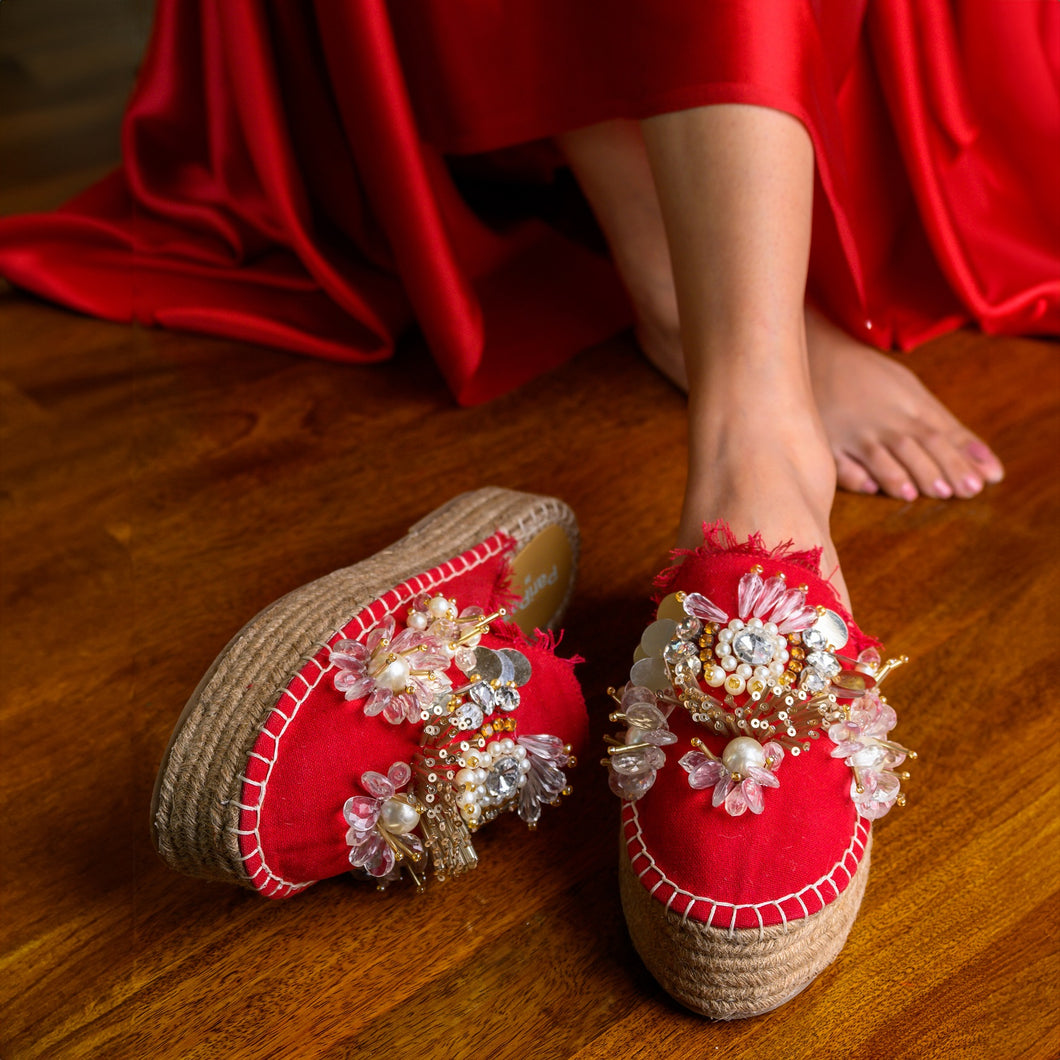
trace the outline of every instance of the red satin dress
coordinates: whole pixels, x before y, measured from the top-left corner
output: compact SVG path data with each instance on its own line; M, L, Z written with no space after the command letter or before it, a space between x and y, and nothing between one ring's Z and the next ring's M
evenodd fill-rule
M557 159L543 145L558 132L614 117L637 118L709 103L745 102L783 109L806 124L817 155L817 187L809 279L811 297L852 334L881 348L906 348L970 321L991 333L1060 334L1060 4L1046 0L610 0L607 4L573 0L159 0L154 33L123 125L123 166L57 212L0 219L0 274L17 286L92 315L215 334L359 364L386 359L405 330L418 324L458 402L473 404L507 391L629 323L629 308L609 261L530 210L503 223L453 178L469 154L495 174L550 173Z

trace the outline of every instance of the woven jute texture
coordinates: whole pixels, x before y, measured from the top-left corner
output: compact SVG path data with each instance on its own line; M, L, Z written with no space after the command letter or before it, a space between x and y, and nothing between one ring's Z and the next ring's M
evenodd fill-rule
M623 840L620 858L620 890L625 917L634 946L650 972L672 997L691 1009L714 1019L739 1019L769 1012L800 992L839 954L858 912L869 871L871 837L858 868L848 886L832 903L810 916L781 925L735 930L711 927L670 910L648 893L633 871Z
M334 572L289 593L263 610L234 636L199 683L177 723L156 782L151 815L156 848L167 863L186 874L251 885L241 859L237 834L242 776L255 740L287 685L311 657L358 612L392 588L467 551L500 530L516 540L516 553L547 526L558 525L566 532L576 562L579 535L572 511L559 500L490 487L457 497L416 524L402 540L362 562ZM549 625L558 624L572 592L576 563L572 561L566 594Z

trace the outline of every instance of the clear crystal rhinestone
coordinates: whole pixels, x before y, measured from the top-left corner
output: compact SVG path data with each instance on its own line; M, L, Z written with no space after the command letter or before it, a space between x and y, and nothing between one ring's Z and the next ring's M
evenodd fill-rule
M698 657L693 656L682 660L674 666L674 675L680 681L686 684L693 682L702 669L702 663Z
M505 799L511 796L516 792L521 774L518 760L510 756L505 756L494 763L485 781L485 786L488 794L495 798Z
M498 689L494 688L488 681L478 681L471 686L469 692L470 698L487 713L491 713L497 708L497 695Z
M823 631L814 627L805 630L800 634L804 645L812 650L819 650L827 647L827 639Z
M520 694L517 689L509 686L501 686L495 690L495 699L497 707L503 711L508 712L514 711L519 706L520 700Z
M698 649L696 645L688 641L680 640L673 640L668 643L664 651L664 660L671 665L685 663L692 658L698 658Z
M459 707L454 714L458 727L465 730L476 729L482 725L484 718L483 710L475 702L468 702Z
M822 674L825 678L832 678L841 672L842 667L831 653L822 651L813 651L808 655L806 660L808 665Z
M772 640L767 634L756 628L748 627L737 633L732 639L732 651L740 660L753 666L764 665L772 660L774 648Z
M821 691L826 687L827 681L819 672L810 668L806 668L803 672L799 687L811 693L816 693Z

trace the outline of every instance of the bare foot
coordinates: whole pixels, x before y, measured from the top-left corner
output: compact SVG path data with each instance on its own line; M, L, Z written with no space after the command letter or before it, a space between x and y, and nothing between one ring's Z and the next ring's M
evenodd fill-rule
M745 401L727 400L723 392L737 381L727 380L720 385L704 387L702 395L690 402L690 464L678 537L678 547L694 547L702 542L701 525L723 517L739 539L758 531L771 547L790 540L796 548L822 548L822 573L831 580L848 610L849 598L829 529L829 517L836 485L835 468L821 422L817 416L807 381L802 402L791 396L797 387L787 386L788 399L768 417L760 417Z
M984 441L973 434L935 398L912 372L893 358L860 343L808 306L806 316L808 349L814 393L834 459L839 487L856 493L882 493L911 502L921 495L940 499L974 497L989 483L999 482L1005 475L1000 461ZM650 304L641 298L635 334L643 352L659 371L682 389L687 390L675 301L663 291L654 291Z
M952 497L971 498L980 492L986 483L1000 482L1004 473L1000 461L984 442L962 425L923 385L915 375L895 360L856 341L818 312L807 307L806 322L813 387L836 462L839 486L855 492L875 493L881 490L892 497L912 501L919 495L944 499Z

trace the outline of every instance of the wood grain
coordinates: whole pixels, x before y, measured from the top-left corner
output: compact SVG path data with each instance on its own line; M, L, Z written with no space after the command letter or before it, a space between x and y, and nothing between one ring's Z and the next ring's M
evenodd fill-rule
M622 338L585 352L561 370L481 409L456 409L425 352L411 342L390 365L353 369L234 343L90 321L9 291L0 293L0 434L3 620L0 761L3 898L0 1047L2 1057L680 1057L1055 1057L1058 1053L1058 778L1053 668L1057 666L1058 350L1049 344L958 333L919 351L912 363L927 382L997 446L1008 478L973 501L906 503L843 495L835 507L836 536L861 623L915 662L891 678L902 740L920 749L908 806L880 823L865 906L841 958L803 995L769 1017L729 1025L708 1023L672 1004L639 965L624 931L616 885L617 804L590 760L577 773L575 795L531 837L512 819L481 833L482 866L462 883L383 896L345 880L328 881L284 904L172 874L152 853L146 821L154 773L182 702L231 632L285 590L383 548L417 518L458 491L491 483L563 496L582 519L585 557L564 649L579 653L597 740L607 717L603 688L620 677L646 614L649 582L669 547L683 481L684 402ZM119 112L142 46L146 4L117 1L87 7L64 0L0 4L0 203L5 211L49 206L116 158Z

